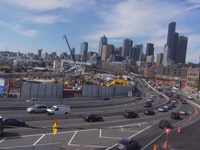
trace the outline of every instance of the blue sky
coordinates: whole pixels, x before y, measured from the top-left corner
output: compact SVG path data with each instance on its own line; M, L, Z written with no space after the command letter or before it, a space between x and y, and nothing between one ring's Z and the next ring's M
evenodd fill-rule
M133 40L133 44L144 44L144 52L146 48L146 43L154 43L155 47L155 54L158 52L163 52L164 45L167 40L167 36L168 24L173 21L177 22L176 31L180 34L188 37L187 61L198 62L200 51L200 0L47 0L43 1L39 0L0 0L0 51L6 50L15 52L19 51L24 53L31 52L37 53L37 50L42 48L44 52L50 53L54 51L60 54L64 52L70 53L63 38L64 33L66 35L71 47L75 47L76 53L80 53L80 43L87 40L89 44L89 51L98 51L99 38L105 34L108 38L108 43L117 46L122 46L123 40L125 38L129 38Z

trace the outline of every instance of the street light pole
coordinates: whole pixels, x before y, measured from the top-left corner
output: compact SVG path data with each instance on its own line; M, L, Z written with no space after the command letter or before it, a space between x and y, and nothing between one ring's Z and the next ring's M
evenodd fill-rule
M9 98L10 86L11 77L13 64L13 60L10 60L12 61L8 64L10 64L10 68L9 79L8 85L7 98Z

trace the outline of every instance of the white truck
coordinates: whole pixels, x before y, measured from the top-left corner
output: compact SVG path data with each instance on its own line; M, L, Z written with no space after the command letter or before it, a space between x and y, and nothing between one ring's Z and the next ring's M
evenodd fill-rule
M32 98L24 101L29 102L36 102L40 101L40 100L36 98Z
M53 106L49 109L47 109L47 114L50 115L65 114L71 114L71 111L70 106L64 105L55 105Z

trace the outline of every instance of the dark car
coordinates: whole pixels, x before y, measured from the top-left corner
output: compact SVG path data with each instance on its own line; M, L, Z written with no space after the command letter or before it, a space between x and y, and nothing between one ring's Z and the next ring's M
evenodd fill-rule
M180 119L180 114L177 112L172 112L171 117L171 119Z
M171 123L167 120L163 119L159 122L159 128L163 128L163 130L166 126L166 128L170 128L171 127Z
M8 117L4 117L3 120L2 125L9 126L25 126L25 121L16 119L17 118Z
M133 150L137 148L138 146L138 142L134 141L133 138L123 138L117 145L118 149L121 150Z
M138 92L134 94L133 95L133 96L140 97L142 95Z
M88 114L84 116L83 115L83 119L86 121L92 122L95 121L103 121L103 118L101 116L94 114Z
M102 97L101 100L110 100L110 99L106 97Z
M159 93L159 98L163 98L164 97L160 94Z
M186 100L182 100L182 104L187 104Z
M124 111L126 112L122 115L126 118L135 118L139 117L138 114L133 111L127 110L129 111Z
M155 112L153 110L147 109L149 110L145 110L144 113L146 115L155 115Z
M150 102L146 102L144 105L144 107L152 107L152 103Z

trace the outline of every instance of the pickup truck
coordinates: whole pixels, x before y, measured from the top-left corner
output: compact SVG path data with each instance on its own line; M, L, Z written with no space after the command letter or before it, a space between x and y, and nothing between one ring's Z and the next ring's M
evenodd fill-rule
M40 100L36 98L32 98L24 101L29 102L36 102L40 101Z

